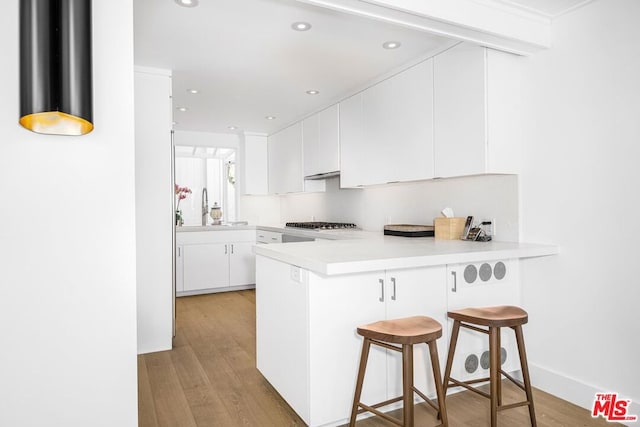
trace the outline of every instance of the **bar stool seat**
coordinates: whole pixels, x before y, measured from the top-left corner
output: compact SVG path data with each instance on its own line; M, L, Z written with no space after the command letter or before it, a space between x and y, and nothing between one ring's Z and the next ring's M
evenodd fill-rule
M528 323L528 313L520 307L514 306L494 306L492 307L472 307L448 312L448 317L454 320L443 382L444 392L451 386L461 386L490 399L491 405L491 427L497 427L497 411L522 406L528 406L531 425L536 427L536 422L532 391L522 329L522 325ZM463 381L458 380L451 377L451 371L460 327L462 327L489 335L489 377ZM516 338L523 379L522 384L500 368L500 350L501 327L508 327L514 330ZM502 374L525 392L526 400L502 406L501 386ZM490 393L485 393L470 385L486 381L490 382ZM485 329L478 326L487 327Z
M438 412L441 422L441 426L448 426L444 395L438 358L436 340L442 336L442 325L434 319L426 316L415 316L405 318L380 321L358 327L356 332L364 338L350 422L351 427L355 425L357 414L365 412L371 412L397 425L405 427L414 427L414 410L413 393L416 393ZM402 353L403 389L403 395L389 400L372 405L366 405L360 401L369 351L372 344ZM413 385L413 344L426 343L429 348L438 406ZM392 417L378 410L379 408L399 401L403 400L403 417L402 421Z

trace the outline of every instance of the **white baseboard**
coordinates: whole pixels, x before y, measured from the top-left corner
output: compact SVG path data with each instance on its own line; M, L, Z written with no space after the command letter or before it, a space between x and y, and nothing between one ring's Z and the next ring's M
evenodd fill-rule
M558 373L534 364L530 363L529 368L533 386L546 392L591 411L596 393L610 393L619 392L616 390L604 390ZM622 398L632 399L628 412L629 415L638 415L639 421L622 425L636 426L640 426L640 401L634 401L632 396L622 396Z

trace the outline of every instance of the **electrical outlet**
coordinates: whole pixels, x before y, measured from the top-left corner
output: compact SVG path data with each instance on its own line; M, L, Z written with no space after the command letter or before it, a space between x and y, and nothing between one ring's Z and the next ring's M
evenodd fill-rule
M302 282L301 277L301 268L296 266L291 266L290 275L291 279L295 282L300 283Z

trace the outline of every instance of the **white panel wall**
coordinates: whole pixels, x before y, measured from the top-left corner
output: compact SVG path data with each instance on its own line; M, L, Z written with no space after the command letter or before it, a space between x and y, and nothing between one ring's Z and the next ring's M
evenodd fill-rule
M95 130L86 136L70 137L33 134L19 126L18 2L5 2L0 17L0 37L8 66L0 67L0 128L3 132L0 147L0 189L5 201L0 212L0 336L0 426L132 427L137 425L136 337L136 265L134 174L133 31L131 0L93 1L93 61Z
M534 385L591 409L595 392L617 392L634 402L633 414L640 415L640 371L638 359L640 280L636 269L640 255L636 233L635 218L640 208L640 169L637 164L640 156L640 57L638 53L640 2L633 0L594 1L554 21L555 39L551 50L529 58L524 81L525 163L521 178L522 218L522 236L525 241L554 242L560 245L561 254L556 257L528 260L522 263L523 298L531 317L525 331Z
M137 290L138 348L139 353L168 350L172 347L173 326L172 255L173 192L171 180L171 82L169 71L146 69L137 69L135 75L136 183Z

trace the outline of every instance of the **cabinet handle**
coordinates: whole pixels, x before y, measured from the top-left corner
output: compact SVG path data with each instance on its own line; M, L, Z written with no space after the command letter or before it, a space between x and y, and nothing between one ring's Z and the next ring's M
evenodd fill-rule
M452 271L451 273L453 277L453 286L451 289L452 292L457 292L457 275L456 271Z
M395 301L396 299L396 280L393 276L391 279L391 281L393 289L393 293L391 297L391 300Z
M178 257L181 257L181 247L176 248L178 249Z
M228 254L228 247L225 243L225 255Z
M379 299L380 302L384 302L384 281L383 279L379 279L379 282L381 286L381 295Z
M234 254L234 244L231 244L231 254Z

